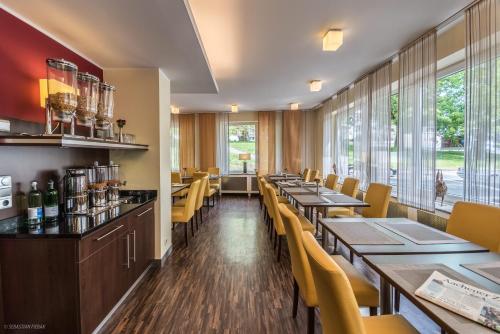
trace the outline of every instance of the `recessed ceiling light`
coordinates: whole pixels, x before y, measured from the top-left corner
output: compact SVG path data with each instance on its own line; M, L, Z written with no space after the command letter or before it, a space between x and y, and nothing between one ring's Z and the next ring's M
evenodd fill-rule
M310 82L310 91L313 92L317 92L321 90L322 88L322 84L321 80L313 80L311 81Z
M231 107L231 112L235 113L238 112L238 105L236 104L232 104Z
M290 110L298 110L299 108L299 103L290 103Z
M171 113L174 114L179 114L179 108L173 105L171 105Z
M323 40L323 51L336 51L343 43L343 31L339 29L331 29L324 35Z

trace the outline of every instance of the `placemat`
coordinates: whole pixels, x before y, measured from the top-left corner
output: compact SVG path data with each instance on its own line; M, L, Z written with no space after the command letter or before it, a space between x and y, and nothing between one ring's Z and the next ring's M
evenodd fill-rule
M475 264L462 264L460 265L500 285L500 260L495 262Z
M330 230L346 243L352 245L402 245L405 244L391 237L371 224L360 222L334 222L332 223L326 223L327 228Z
M329 194L323 196L333 203L338 204L347 204L358 205L363 203L363 202L349 196L341 194Z
M310 189L305 188L293 187L285 187L287 188L283 188L283 192L284 191L290 194L310 194L312 193Z
M329 203L327 199L313 195L296 195L298 196L294 196L294 199L302 205L312 205L317 204L319 205Z
M427 226L417 222L398 222L394 223L376 223L379 225L417 244L423 245L440 244L445 244L468 243L468 241L462 239Z

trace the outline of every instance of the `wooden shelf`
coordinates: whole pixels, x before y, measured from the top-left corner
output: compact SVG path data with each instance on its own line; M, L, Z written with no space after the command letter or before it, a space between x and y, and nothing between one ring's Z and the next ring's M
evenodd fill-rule
M62 135L18 135L14 136L0 136L0 146L34 146L57 147L80 148L104 149L121 150L148 150L148 145L121 143L115 141L95 138L89 138L80 136Z

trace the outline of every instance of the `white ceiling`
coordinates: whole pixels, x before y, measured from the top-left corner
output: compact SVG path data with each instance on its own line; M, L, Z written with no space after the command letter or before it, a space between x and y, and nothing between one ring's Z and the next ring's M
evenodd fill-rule
M288 109L291 102L300 102L303 109L313 107L394 53L401 47L466 6L472 0L273 0L188 0L211 66L219 87L219 95L197 94L173 94L172 100L181 110L208 111L229 110L229 104L236 103L240 105L240 110L265 110ZM344 30L344 45L336 52L322 52L322 35L330 28L340 28ZM324 81L322 92L309 93L308 80L319 79Z
M192 93L217 93L217 87L209 67L188 6L183 0L14 0L0 0L0 6L43 31L69 47L76 50L101 67L105 68L116 67L160 67L171 80L173 92Z
M25 19L65 44L79 51L102 67L160 67L172 81L172 102L180 107L182 111L228 111L232 102L240 105L240 111L288 109L289 102L299 102L302 108L313 107L395 52L407 43L467 5L472 0L235 0L0 0L1 6ZM336 52L322 52L322 35L330 28L344 29L344 45ZM309 93L308 80L319 79L324 81L322 92Z

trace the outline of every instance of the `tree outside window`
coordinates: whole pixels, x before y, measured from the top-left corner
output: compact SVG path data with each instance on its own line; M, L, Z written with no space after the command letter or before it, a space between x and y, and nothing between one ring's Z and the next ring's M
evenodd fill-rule
M229 123L229 169L230 173L241 173L243 170L243 161L239 161L239 154L244 153L250 153L251 157L251 160L247 161L247 168L249 172L253 172L256 168L256 147L257 125L255 122L247 122L243 123L239 122Z

